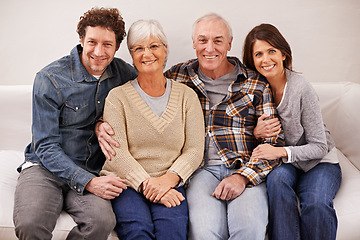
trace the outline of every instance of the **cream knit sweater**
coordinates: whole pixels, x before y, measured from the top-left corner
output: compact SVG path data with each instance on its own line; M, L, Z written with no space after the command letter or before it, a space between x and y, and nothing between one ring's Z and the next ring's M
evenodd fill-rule
M184 183L197 168L203 159L205 133L204 126L203 113L196 93L191 89L183 84L172 81L172 86L168 104L163 114L159 117L152 111L129 82L121 86L111 90L106 100L103 117L113 128L115 133L113 138L120 143L120 148L115 148L116 156L112 157L111 161L106 161L100 175L115 175L127 180L127 185L138 191L141 183L150 177L158 177L164 174L168 171L172 171L178 174Z

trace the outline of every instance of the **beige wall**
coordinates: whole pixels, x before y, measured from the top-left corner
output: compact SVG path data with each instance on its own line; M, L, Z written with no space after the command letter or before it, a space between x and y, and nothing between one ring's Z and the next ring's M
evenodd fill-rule
M132 22L141 18L154 18L160 21L169 39L170 54L167 67L186 60L195 57L191 41L191 31L192 23L203 14L210 12L216 12L228 19L233 28L234 38L232 49L228 55L242 56L242 47L245 36L252 27L264 22L271 23L278 27L293 48L294 70L301 72L311 81L345 81L360 82L360 0L258 0L254 1L228 0L185 0L181 1L159 0L66 0L59 1L53 0L11 0L0 0L0 27L1 31L0 44L0 69L1 73L0 85L19 84L32 84L36 72L49 63L69 53L73 46L78 43L78 37L76 33L76 26L80 16L86 11L94 6L117 7L122 13L128 29ZM131 59L124 42L116 55L131 63Z

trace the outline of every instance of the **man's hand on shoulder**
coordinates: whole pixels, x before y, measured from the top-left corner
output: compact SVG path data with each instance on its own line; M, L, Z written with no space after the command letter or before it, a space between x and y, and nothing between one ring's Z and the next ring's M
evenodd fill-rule
M243 176L239 174L234 174L232 175L227 177L223 179L217 187L212 195L214 197L220 200L232 200L236 198L242 194L245 189L247 184L248 184L249 180Z
M92 178L86 186L86 190L104 199L109 199L107 200L113 199L121 194L123 190L125 190L127 187L125 183L126 181L118 177L117 177L109 175L108 176L104 176L96 177Z

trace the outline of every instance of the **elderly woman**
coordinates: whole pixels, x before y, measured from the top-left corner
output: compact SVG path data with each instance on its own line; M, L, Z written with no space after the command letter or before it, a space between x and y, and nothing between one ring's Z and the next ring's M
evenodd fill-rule
M112 90L106 100L103 119L110 124L114 131L114 138L119 144L114 157L106 162L100 174L105 175L114 175L126 180L128 187L121 195L112 200L113 208L117 218L117 225L115 229L120 239L187 239L188 209L183 185L198 167L202 160L204 148L204 121L201 107L196 93L188 87L184 85L165 78L163 74L163 69L166 62L168 50L167 39L159 23L154 20L139 20L130 27L128 34L127 43L134 65L138 72L138 78Z

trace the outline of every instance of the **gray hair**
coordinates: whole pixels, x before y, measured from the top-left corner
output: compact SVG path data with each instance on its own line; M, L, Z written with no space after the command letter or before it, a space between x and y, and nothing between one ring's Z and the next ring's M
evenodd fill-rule
M162 27L158 21L153 19L148 20L144 20L142 19L133 23L130 28L127 35L127 44L129 51L135 45L142 42L147 40L151 37L153 37L157 38L165 45L166 49L166 55L164 65L163 67L165 67L167 60L169 52L168 43L167 38L164 32Z
M214 13L209 13L199 18L194 22L192 30L192 38L194 41L195 35L195 31L198 24L200 22L204 20L216 20L220 22L224 23L228 31L229 35L229 41L231 41L233 37L232 29L228 21L218 14Z

